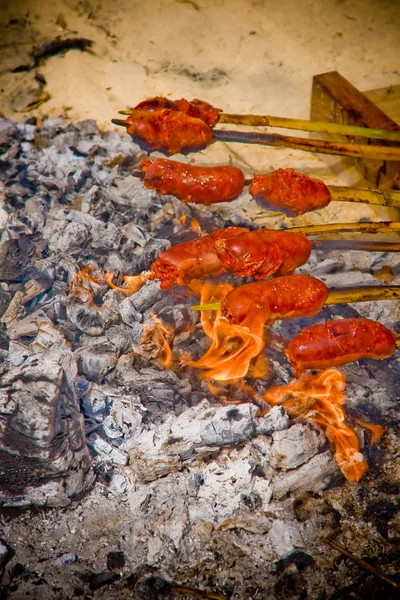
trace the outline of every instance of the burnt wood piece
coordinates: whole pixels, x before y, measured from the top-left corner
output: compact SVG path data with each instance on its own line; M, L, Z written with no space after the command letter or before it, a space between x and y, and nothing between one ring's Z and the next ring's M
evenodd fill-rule
M400 131L400 125L387 115L373 102L336 71L314 75L312 88L310 116L311 120L331 122ZM400 162L388 162L377 160L350 159L357 160L364 177L374 186L396 187L400 186ZM379 144L396 147L400 147L400 144L387 142L379 140ZM330 135L328 139L344 140L343 136L334 136ZM360 144L362 139L346 137L347 141L351 140ZM369 144L376 144L377 140L370 140ZM328 136L322 136L325 140Z

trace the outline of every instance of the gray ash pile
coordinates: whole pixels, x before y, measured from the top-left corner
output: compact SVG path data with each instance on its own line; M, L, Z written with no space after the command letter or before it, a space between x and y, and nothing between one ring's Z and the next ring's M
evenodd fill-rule
M12 598L73 598L160 598L191 597L191 591L178 590L180 584L206 590L212 598L338 598L391 596L386 585L341 560L320 538L333 535L357 555L374 556L387 574L398 571L400 557L395 547L400 537L399 410L400 359L398 353L383 361L362 360L342 367L346 377L346 412L352 423L369 470L357 484L345 481L322 428L277 406L259 417L266 389L291 382L294 374L282 349L302 328L334 318L369 317L396 331L400 330L398 303L382 301L324 307L318 317L277 322L269 329L265 353L269 366L262 376L237 383L210 382L192 364L205 353L210 343L201 326L199 313L189 308L200 299L190 288L161 289L159 281L149 281L131 296L120 292L124 276L140 276L169 245L196 238L193 222L207 233L227 226L255 227L244 217L215 207L191 206L146 189L132 174L143 157L128 137L99 132L94 120L70 125L60 119L21 124L0 120L0 258L0 504L5 510L3 539L0 543L1 592ZM309 262L298 271L318 277L329 286L377 284L376 276L390 271L391 283L400 284L400 265L395 253L338 251L314 251ZM370 432L355 423L376 423L386 428L383 440L373 445ZM28 512L6 512L27 507ZM107 272L117 289L110 288ZM39 530L41 541L32 543Z

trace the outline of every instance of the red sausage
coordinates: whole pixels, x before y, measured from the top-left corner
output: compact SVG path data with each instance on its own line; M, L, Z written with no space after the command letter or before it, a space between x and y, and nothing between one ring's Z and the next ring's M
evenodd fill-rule
M286 354L297 376L306 369L315 369L322 370L328 367L343 365L364 358L384 359L392 355L396 348L396 334L378 322L364 318L353 319L332 320L322 324L303 329L288 345Z
M249 188L249 192L253 198L271 210L281 211L291 216L295 215L299 215L325 206L329 203L331 198L329 190L325 184L321 181L299 173L290 168L284 169L281 168L271 173L255 175L251 181Z
M251 319L256 315L261 316L268 322L285 318L294 318L308 316L315 316L321 309L329 293L327 286L321 281L313 277L305 275L288 275L264 281L260 281L240 286L231 291L226 297L221 306L223 314L234 324L242 324L246 318Z
M159 96L144 100L131 110L136 111L152 111L162 109L168 109L185 113L189 116L201 119L211 128L215 126L223 109L216 108L204 101L197 99L193 99L190 103L187 99L172 100Z
M220 230L188 242L175 245L166 251L161 253L151 267L151 272L150 279L160 279L162 289L167 289L174 284L182 285L191 279L200 278L211 275L217 275L224 271L224 267L218 258L214 247L215 239L228 239L236 236L245 231L245 228L234 227L230 227L223 230Z
M168 109L160 109L151 111L135 111L123 122L116 124L124 124L128 133L141 148L149 152L156 150L168 155L180 152L184 154L204 149L215 140L210 127L201 119L192 117L182 112Z
M250 276L260 280L272 274L284 275L290 274L297 268L307 262L312 249L312 243L304 234L263 228L258 230L244 233L229 239L219 239L214 243L218 257L227 269L231 270L234 275L245 277Z
M170 194L185 202L191 202L206 205L221 202L228 202L238 197L242 192L245 181L243 172L238 168L231 166L207 167L195 166L172 160L158 158L153 161L146 159L141 162L141 171L146 174L143 180L145 186L162 194Z

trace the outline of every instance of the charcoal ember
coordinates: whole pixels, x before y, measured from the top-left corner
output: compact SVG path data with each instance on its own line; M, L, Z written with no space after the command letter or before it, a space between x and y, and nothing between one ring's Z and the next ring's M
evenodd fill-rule
M8 219L9 219L9 215L6 211L5 209L0 206L0 232L3 232L7 225ZM2 190L1 189L1 181L0 184L0 194Z
M148 309L154 306L154 304L162 298L162 291L159 282L155 281L150 281L137 292L126 298L119 304L119 312L124 323L132 326L133 322L143 320L142 314Z
M82 376L76 382L76 391L81 403L81 407L85 415L92 417L103 414L111 406L111 401L108 395L103 391L102 387L90 381Z
M124 225L121 229L122 233L126 238L128 242L132 245L139 246L140 248L144 248L149 240L150 236L144 229L131 222Z
M191 388L184 379L182 382L175 373L169 370L158 370L154 368L142 368L139 372L134 368L132 362L132 358L128 356L122 356L119 360L114 370L106 378L106 382L111 385L115 384L122 385L136 395L146 410L146 419L153 422L159 422L162 417L170 412L181 412L184 406L188 401L183 398L191 393Z
M170 472L181 469L185 464L195 461L200 457L222 447L245 441L257 435L257 429L255 417L258 409L254 405L244 404L233 407L212 407L206 399L199 404L185 411L177 418L173 415L167 416L163 423L155 429L145 430L132 438L128 444L131 467L137 478L143 482L155 480Z
M4 288L0 286L0 317L2 317L6 311L9 305L12 298L12 294L9 290Z
M15 552L5 541L0 538L0 574L1 574L5 566L11 559L15 554Z
M138 211L147 210L157 196L155 192L145 188L139 179L129 174L127 177L121 178L116 178L114 182L114 187L108 191L108 196L111 201L116 204L131 207Z
M66 506L75 498L80 496L94 482L83 430L83 422L73 384L77 373L74 358L70 350L65 345L53 345L50 349L29 356L22 364L15 366L5 361L0 364L1 378L1 406L0 453L1 457L0 484L0 505L5 506Z
M94 340L89 339L85 344L85 339L80 340L83 342L75 353L78 366L78 370L80 374L85 376L90 381L100 383L104 380L106 374L110 372L116 365L121 352L121 347L117 336L114 341L102 335Z
M150 269L153 262L156 260L160 253L168 249L171 245L168 240L155 238L151 238L146 245L146 246L140 249L140 253L136 255L134 254L130 255L131 265L131 271L127 274L137 274ZM129 258L129 256L126 257L122 252L123 257Z
M27 264L31 259L35 250L33 236L25 235L17 239L4 239L0 244L0 280L7 282L18 280Z
M24 339L26 346L26 339L33 338L31 343L26 347L32 352L40 352L48 349L57 344L65 344L65 339L61 331L57 328L43 311L39 309L23 319L12 323L8 328L8 334L11 341L16 340L20 338Z
M333 457L331 452L325 452L314 456L306 463L294 470L275 477L272 486L274 498L281 499L290 493L298 494L300 495L307 492L319 492L327 488L339 475L339 468Z
M97 433L93 433L87 438L87 442L90 448L98 455L107 462L110 462L115 465L122 466L126 466L128 462L128 453L122 449L115 447L111 443L107 441Z
M83 224L72 222L59 228L60 229L50 237L48 245L50 251L54 253L69 254L73 255L81 252L88 242L89 238L89 231Z
M105 223L88 214L76 210L58 209L51 210L51 212L44 231L44 236L49 239L49 248L54 252L66 253L74 254L88 244L93 248L98 248L112 250L119 247L121 236L116 226L111 223Z
M271 450L271 465L275 468L286 470L296 468L305 463L319 452L326 442L325 437L307 424L298 423L293 425L288 429L277 431L272 434L273 442Z
M0 118L0 156L7 152L12 145L18 142L22 138L21 132L18 126L15 122L5 119ZM3 155L2 160L6 160Z
M116 305L115 298L113 294L108 295L109 301L107 303L107 293L103 299L104 301L102 305L98 305L94 301L92 293L87 293L84 289L80 297L72 292L66 299L66 311L69 319L79 330L90 336L97 336L102 335L107 328L113 323L119 320L118 308Z

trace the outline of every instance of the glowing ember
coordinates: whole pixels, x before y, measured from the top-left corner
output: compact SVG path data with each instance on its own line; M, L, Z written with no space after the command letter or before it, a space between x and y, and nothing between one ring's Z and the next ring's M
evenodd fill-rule
M264 400L271 405L281 404L291 417L301 417L319 424L325 431L328 438L335 446L335 458L344 476L350 481L357 482L367 470L368 466L359 450L359 441L355 430L346 423L346 415L343 408L346 398L344 393L345 387L345 376L335 368L330 368L315 375L305 374L290 384L271 388L264 394ZM382 435L382 427L368 425L368 429L378 432ZM361 421L359 425L366 426Z
M213 311L201 311L201 323L205 333L212 341L210 348L200 360L190 364L195 367L208 370L207 377L218 381L227 381L245 377L249 369L251 360L260 354L264 346L264 327L265 317L255 311L251 318L246 319L246 323L242 325L231 324L226 318L222 316L221 310ZM205 283L200 285L201 304L207 304L213 302L222 302L232 288L231 284L215 284ZM192 289L197 292L200 284L196 282ZM265 373L265 365L259 372Z
M114 284L113 281L114 274L111 272L107 272L104 276L105 280L111 288L116 290L128 296L133 294L140 290L147 282L149 280L150 272L144 272L136 276L132 276L124 275L123 280L126 286L127 287L121 287Z
M69 293L69 297L73 297L79 300L83 303L90 303L93 301L95 294L91 285L89 284L94 283L101 285L104 281L104 276L102 271L98 269L95 265L89 264L76 274L72 279L70 283Z

